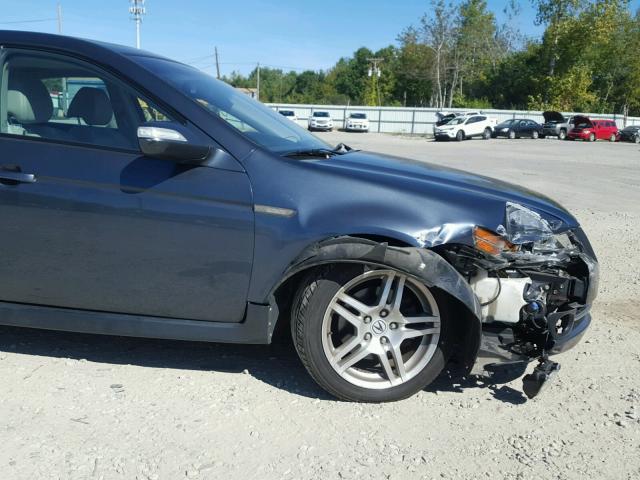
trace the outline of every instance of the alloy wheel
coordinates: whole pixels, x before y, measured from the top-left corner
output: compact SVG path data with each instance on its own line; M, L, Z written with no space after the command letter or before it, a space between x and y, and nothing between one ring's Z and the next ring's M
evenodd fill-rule
M325 313L322 324L322 344L324 353L332 368L344 379L354 385L370 389L386 389L405 383L420 373L429 363L437 348L441 333L440 316L436 300L426 286L408 276L392 270L374 270L359 275L345 285L334 295Z

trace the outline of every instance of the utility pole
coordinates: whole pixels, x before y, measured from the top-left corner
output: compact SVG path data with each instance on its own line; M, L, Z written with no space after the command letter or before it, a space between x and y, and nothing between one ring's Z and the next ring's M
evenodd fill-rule
M62 34L63 30L62 8L60 2L58 2L57 5L57 16L58 34Z
M257 65L257 85L256 100L258 100L259 102L260 96L260 62L258 62Z
M141 48L140 29L142 21L142 17L146 14L146 9L144 5L146 0L130 0L131 5L128 12L132 15L132 19L136 22L136 48L139 49Z
M371 64L368 71L368 75L372 80L372 87L377 98L377 103L379 107L381 103L379 84L379 79L381 76L381 70L379 64L385 59L378 57L372 57L367 59Z
M220 79L220 70L218 53L217 46L213 48L215 48L215 60L216 66L217 78Z

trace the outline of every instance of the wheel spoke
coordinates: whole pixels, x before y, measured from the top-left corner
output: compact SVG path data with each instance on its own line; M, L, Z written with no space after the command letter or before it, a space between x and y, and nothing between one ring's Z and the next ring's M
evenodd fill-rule
M404 329L403 334L403 339L409 339L439 333L439 328L435 328L429 327L430 328L416 329Z
M329 360L331 364L338 365L340 361L352 351L360 344L361 340L357 335L352 338L344 343L334 351L331 359Z
M350 323L356 327L359 328L362 322L362 319L341 305L337 303L335 303L332 308L334 312L335 312Z
M404 276L400 276L398 280L397 286L396 288L393 308L395 311L399 311L403 295L406 277Z
M358 300L349 295L345 293L341 293L337 298L337 300L343 303L348 305L356 310L361 314L368 313L371 308Z
M400 349L400 345L394 345L389 349L391 353L395 368L397 374L402 382L406 381L407 377L404 361L402 357L402 354Z
M337 364L338 370L339 372L343 372L364 358L371 352L366 348L363 347L358 350L347 357L344 361Z
M440 316L418 316L416 317L404 317L404 324L432 323L435 327L440 325Z
M380 297L379 306L386 306L389 302L390 298L389 297L393 282L395 278L395 274L391 273L385 277L384 282L383 290Z
M392 385L398 385L401 381L400 379L393 370L386 353L379 354L379 359L382 366L389 381Z

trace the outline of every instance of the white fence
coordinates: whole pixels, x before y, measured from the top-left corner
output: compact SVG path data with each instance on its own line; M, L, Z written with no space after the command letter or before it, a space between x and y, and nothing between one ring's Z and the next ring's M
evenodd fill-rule
M389 107L375 107L324 105L278 104L266 104L277 111L281 109L294 111L301 126L307 126L307 120L314 111L328 111L336 128L343 128L345 120L353 112L366 113L370 123L370 131L375 132L417 134L432 134L437 112L443 110L432 108ZM542 123L544 119L541 111L504 110L480 109L484 114L496 118L499 122L513 118L526 118ZM583 114L592 118L614 120L620 128L630 125L640 125L640 117L627 117L625 122L624 116L618 115L585 113ZM444 109L448 111L469 111L472 109ZM565 115L572 115L568 111Z

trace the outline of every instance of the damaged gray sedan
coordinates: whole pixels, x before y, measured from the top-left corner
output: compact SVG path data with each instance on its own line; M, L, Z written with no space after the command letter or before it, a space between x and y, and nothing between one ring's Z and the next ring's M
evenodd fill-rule
M524 379L524 392L534 397L559 365L550 358L576 345L588 327L599 278L595 254L576 219L554 201L513 184L420 162L328 145L285 118L197 69L139 50L59 36L22 32L0 32L0 165L0 199L2 206L0 324L25 327L210 342L270 343L276 328L289 328L300 359L317 383L336 397L350 401L381 402L406 398L430 384L448 365L459 365L467 374L502 365L537 365ZM68 103L53 104L52 85L75 89L59 93Z

